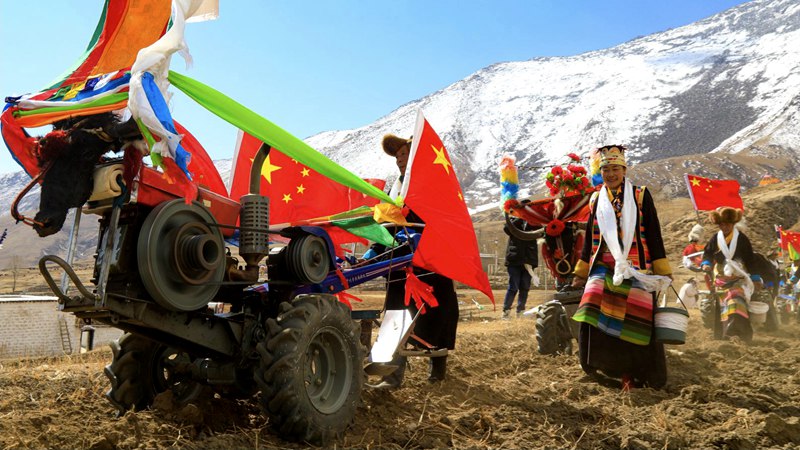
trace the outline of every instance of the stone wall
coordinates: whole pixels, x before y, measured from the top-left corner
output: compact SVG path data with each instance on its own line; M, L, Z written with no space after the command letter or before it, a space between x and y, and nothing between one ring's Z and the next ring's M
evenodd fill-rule
M81 351L81 330L83 323L70 314L58 311L58 305L55 297L24 295L1 295L0 300L0 358L38 357L62 355L66 353L76 353ZM97 325L92 325L95 330L93 348L104 346L121 336L122 331L115 328ZM62 327L69 337L69 346L62 338Z

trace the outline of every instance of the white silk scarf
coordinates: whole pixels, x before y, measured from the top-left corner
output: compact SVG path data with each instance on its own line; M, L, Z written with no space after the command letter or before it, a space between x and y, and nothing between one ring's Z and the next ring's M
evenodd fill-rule
M664 290L670 285L672 280L668 277L659 275L650 275L637 270L632 266L627 258L631 248L635 231L637 214L636 203L634 196L632 183L626 179L624 183L623 204L621 213L622 247L620 247L617 228L617 216L609 199L608 190L604 184L598 195L598 203L596 215L600 232L607 246L615 261L613 280L614 285L620 285L624 279L635 278L641 282L645 290L659 292Z

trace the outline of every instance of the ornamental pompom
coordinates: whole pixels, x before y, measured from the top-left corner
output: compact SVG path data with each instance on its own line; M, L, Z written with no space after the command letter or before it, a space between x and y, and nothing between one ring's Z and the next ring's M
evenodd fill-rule
M507 153L502 156L499 166L501 186L501 201L504 203L511 199L517 200L517 197L519 188L518 173L515 164L515 157Z
M547 235L555 237L559 236L565 229L565 223L558 219L554 219L548 223L545 228L545 231Z

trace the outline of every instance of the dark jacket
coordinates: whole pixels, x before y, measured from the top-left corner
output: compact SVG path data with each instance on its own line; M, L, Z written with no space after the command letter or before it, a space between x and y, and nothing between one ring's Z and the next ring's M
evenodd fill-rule
M414 266L413 271L422 281L432 287L439 306L431 308L427 308L424 314L419 315L414 330L415 335L437 348L446 348L453 350L455 345L459 315L459 308L457 295L453 281L445 276ZM392 271L387 275L387 287L384 308L397 310L406 308L405 303L405 291L406 277L405 268L400 270ZM402 247L382 259L386 259L410 254L411 250L407 247ZM412 211L409 211L405 219L410 223L424 223L424 221ZM384 245L375 243L371 247L376 253L382 254L388 250ZM413 317L417 312L413 299L408 307ZM395 235L403 227L388 227L389 232ZM424 228L418 227L410 227L415 232L424 234Z
M505 266L521 266L529 263L534 268L538 266L538 248L536 240L528 241L523 241L516 238L511 235L508 228L508 223L504 227L504 232L509 236L505 260ZM516 217L511 217L511 223L519 229L525 231L530 231L534 228L524 220Z
M780 272L766 257L759 253L754 252L752 267L750 267L751 273L760 275L765 286L770 287L778 286L780 279Z
M760 275L755 271L757 267L757 263L751 242L747 236L740 231L735 251L732 258L739 261L744 264L744 269L750 274L752 279L759 279ZM705 247L703 257L703 264L708 264L712 266L724 263L725 258L718 246L717 239L717 233L713 233L709 241Z
M642 187L633 186L635 196L637 191L641 193L640 201L624 198L624 184L620 194L623 202L628 201L636 201L637 214L633 247L628 257L630 261L631 255L636 255L635 260L631 260L634 266L641 270L651 270L658 275L666 275L671 273L661 233L661 228L656 208L649 189ZM597 217L597 212L599 191L592 195L590 202L591 208L587 223L587 229L580 258L576 265L575 274L584 277L588 276L597 254L607 248L601 237Z

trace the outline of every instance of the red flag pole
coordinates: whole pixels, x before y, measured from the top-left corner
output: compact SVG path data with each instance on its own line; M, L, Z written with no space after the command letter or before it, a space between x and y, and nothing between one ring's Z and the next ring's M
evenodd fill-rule
M694 208L697 218L698 225L700 222L700 216L691 187L691 183L688 177L688 173L684 173L684 177L687 187L688 192Z

